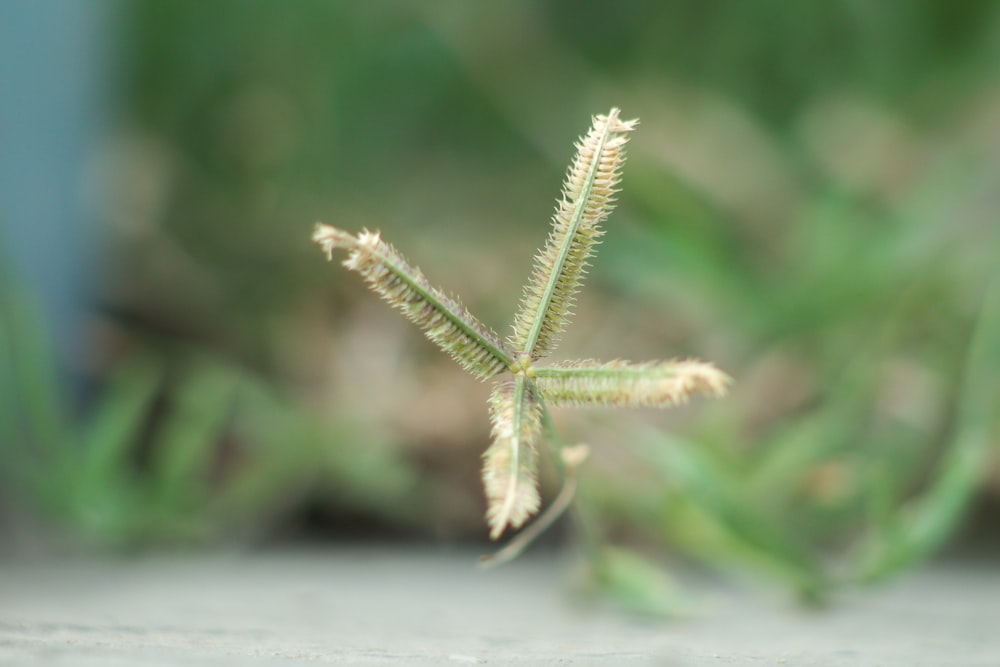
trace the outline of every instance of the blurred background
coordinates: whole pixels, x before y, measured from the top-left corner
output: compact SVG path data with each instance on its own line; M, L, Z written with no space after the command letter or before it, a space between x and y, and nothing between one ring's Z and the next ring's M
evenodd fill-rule
M557 411L562 437L591 444L576 521L563 521L547 538L549 544L576 543L582 521L591 541L628 547L596 550L597 580L623 592L647 591L659 564L687 560L816 595L837 583L878 580L944 549L998 549L1000 514L1000 5L987 0L811 3L670 1L451 3L225 0L7 1L0 6L0 547L7 552L386 540L487 545L478 467L489 438L485 385L468 376L349 273L325 262L308 237L318 219L351 230L376 228L440 285L505 336L536 247L542 244L574 140L613 105L643 122L633 136L620 200L557 358L649 359L694 356L715 362L737 380L729 398L668 411ZM560 484L552 465L542 484L550 500Z

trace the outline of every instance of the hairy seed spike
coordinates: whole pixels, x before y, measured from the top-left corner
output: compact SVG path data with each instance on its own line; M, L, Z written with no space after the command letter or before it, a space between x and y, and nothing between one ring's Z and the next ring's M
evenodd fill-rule
M638 121L620 121L618 109L613 108L607 116L595 116L590 132L576 143L577 154L563 184L553 220L553 226L544 247L536 257L531 278L524 292L509 342L516 351L526 353L533 359L540 358L552 350L571 315L573 297L580 285L594 247L603 232L598 226L612 211L625 157L624 145Z
M409 264L395 248L381 240L379 233L364 230L356 237L332 226L319 224L312 237L331 259L333 249L342 248L351 251L342 265L351 270L360 273L372 289L424 331L425 335L451 356L464 368L483 380L511 367L511 357L498 335L479 321L456 299L431 286L419 269Z
M732 378L711 364L694 360L632 364L622 361L603 363L592 361L573 362L535 369L536 386L543 399L555 406L612 406L635 407L641 406L666 407L684 403L692 396L698 394L720 397L725 395Z
M510 561L515 558L560 517L571 505L575 495L578 478L577 471L589 456L589 446L583 443L563 448L560 452L565 474L563 486L556 498L531 524L497 552L480 558L480 564L485 567L494 567Z
M537 480L538 457L537 441L541 434L541 408L530 380L520 374L514 379L503 382L496 387L490 399L490 414L493 427L493 444L485 451L482 473L487 505L486 515L491 539L498 539L507 527L518 528L540 508L540 499Z

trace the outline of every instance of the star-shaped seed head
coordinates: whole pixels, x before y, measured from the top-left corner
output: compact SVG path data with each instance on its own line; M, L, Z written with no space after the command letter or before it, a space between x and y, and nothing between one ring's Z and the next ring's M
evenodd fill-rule
M343 266L362 275L371 288L425 332L426 336L471 373L483 380L502 374L507 375L493 390L489 404L493 442L483 455L482 475L487 503L486 517L492 539L498 539L508 527L519 529L542 506L537 482L539 447L548 406L641 406L666 407L683 403L694 394L724 396L731 379L711 364L693 360L642 363L583 361L554 364L539 364L555 347L572 314L573 304L596 244L604 232L601 226L613 209L625 158L625 145L638 120L622 121L616 108L607 114L595 116L590 131L576 143L577 153L566 176L548 239L538 254L514 321L512 335L505 341L463 307L459 301L431 285L420 271L375 232L363 231L356 236L328 225L317 224L313 237L330 259L335 248L349 251ZM575 465L568 465L563 455L563 464L569 478L552 510L561 512L569 502L565 490L575 488ZM536 523L547 525L553 517L545 516Z

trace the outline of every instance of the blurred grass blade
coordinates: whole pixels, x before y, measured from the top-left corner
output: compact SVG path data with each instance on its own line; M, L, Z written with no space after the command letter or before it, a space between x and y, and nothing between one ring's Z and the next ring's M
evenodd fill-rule
M111 482L125 483L133 475L140 431L148 415L163 377L163 369L150 358L140 356L125 363L114 375L103 399L83 433L80 456L82 461L77 474L78 500L85 503L99 496L107 496Z
M14 359L16 352L13 330L15 314L13 287L14 283L11 269L7 260L2 236L0 236L0 477L2 477L3 465L11 463L10 459L19 448L16 444L20 441L19 425L20 398L16 388Z
M0 456L5 463L12 456L17 442L20 438L18 431L19 398L14 385L14 369L12 357L14 353L12 337L9 332L8 314L5 309L0 308Z
M638 441L638 451L676 485L683 496L716 522L727 537L753 554L754 560L765 565L776 574L791 582L804 594L811 597L822 593L827 584L819 563L806 549L783 530L776 520L766 516L753 507L750 499L739 493L736 481L695 445L661 433L647 431Z
M3 390L12 393L11 407L5 408L9 413L8 420L14 442L22 441L31 457L47 460L56 459L73 446L65 426L61 393L58 389L56 363L49 338L42 323L41 315L26 299L8 287L0 293L0 321L0 343L6 350L8 378L2 382Z
M218 452L219 437L231 415L238 381L233 373L203 362L193 369L172 395L176 401L161 434L154 444L152 467L154 490L159 505L169 512L197 505L203 499L207 489L210 467Z
M886 535L876 535L870 544L864 546L857 576L863 580L874 580L889 575L925 558L945 541L957 524L974 494L989 473L989 461L995 453L999 436L997 407L1000 403L1000 279L995 279L986 295L982 309L968 348L957 410L954 440L930 489L909 507L897 513L895 525L890 525Z
M422 510L416 502L414 488L420 480L399 455L399 451L379 435L338 419L332 422L280 397L273 388L245 378L237 394L232 434L241 456L221 481L212 502L212 509L218 521L230 529L236 522L262 524L262 516L281 514L310 494L329 492L340 503L360 507L393 521L407 522Z
M598 559L590 564L595 585L625 610L639 615L662 617L677 617L689 612L692 607L691 600L684 596L674 580L667 571L632 550L615 547L603 547Z
M834 390L822 409L795 420L779 429L759 446L760 451L747 479L748 488L756 491L772 493L776 485L786 485L798 478L808 469L830 459L845 450L846 443L857 441L859 426L872 405L875 383L869 379L868 383L851 382L844 384L842 388L849 391Z

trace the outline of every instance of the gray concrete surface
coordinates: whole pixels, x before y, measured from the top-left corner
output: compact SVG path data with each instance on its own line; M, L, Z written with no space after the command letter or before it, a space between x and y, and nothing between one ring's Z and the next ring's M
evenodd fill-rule
M1000 667L1000 564L935 566L872 592L841 597L829 610L808 613L775 596L691 581L699 605L696 617L672 622L640 621L604 608L581 608L567 591L569 561L552 557L528 557L497 570L479 571L474 553L371 548L254 555L197 556L127 560L0 563L0 665L198 666L331 664L374 665L721 665L923 666Z

